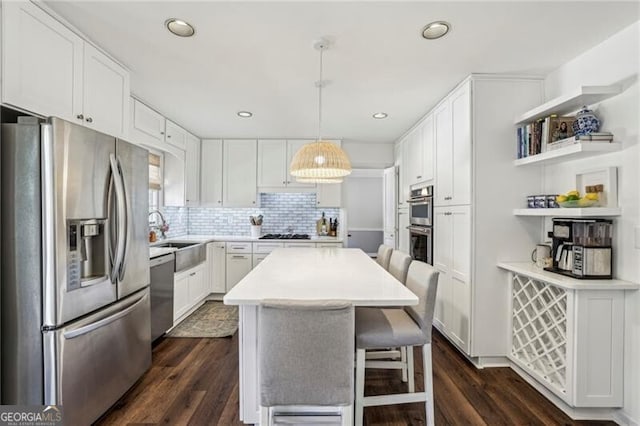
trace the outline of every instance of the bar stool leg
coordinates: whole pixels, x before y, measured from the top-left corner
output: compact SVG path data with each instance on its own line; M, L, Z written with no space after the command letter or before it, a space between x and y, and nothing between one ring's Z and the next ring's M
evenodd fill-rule
M356 354L356 369L355 392L356 392L355 399L355 426L362 426L363 422L363 414L365 375L365 349L357 349Z
M407 368L407 347L402 347L400 348L401 354L401 362L403 363L402 372L402 382L407 382L408 377L406 376L408 375Z
M409 393L414 393L415 391L414 363L414 352L413 347L406 347L407 355L407 363L408 385L408 389Z
M434 406L433 383L432 358L431 343L423 345L423 368L424 384L426 400L426 424L429 426L434 426Z

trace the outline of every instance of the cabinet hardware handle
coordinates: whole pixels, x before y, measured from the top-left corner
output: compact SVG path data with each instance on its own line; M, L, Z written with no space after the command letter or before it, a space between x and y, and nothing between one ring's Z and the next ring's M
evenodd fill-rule
M287 184L290 184L291 182L292 181L287 181Z
M91 123L93 122L93 119L91 117L87 117L86 120L86 122Z
M257 202L253 201L251 202L254 204Z
M160 134L163 135L166 133L164 131L160 131Z
M283 181L282 184L286 184L286 181Z
M167 135L167 138L171 138L171 135Z
M422 176L418 176L415 178L420 179L422 178Z
M194 272L190 274L190 276L194 276L197 274Z
M84 119L84 115L82 114L78 114L77 117L77 119L82 120Z
M235 255L231 257L234 259L246 259L246 257L244 256Z

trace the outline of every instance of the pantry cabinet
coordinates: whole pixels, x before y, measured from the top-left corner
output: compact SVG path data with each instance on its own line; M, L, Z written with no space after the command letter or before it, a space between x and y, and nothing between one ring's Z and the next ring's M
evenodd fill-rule
M223 207L255 207L257 203L257 140L224 140L223 145Z
M469 351L470 298L471 294L470 283L470 265L471 221L470 206L438 207L434 209L434 223L438 223L434 228L434 267L440 272L434 319L436 326L465 352Z
M471 203L471 97L470 82L466 82L459 87L441 103L434 113L436 156L436 181L434 202L435 206L450 205L462 205Z
M123 137L127 135L128 119L129 74L125 69L31 2L3 2L2 7L2 102L44 116L54 116L116 136Z
M200 205L204 207L222 207L223 174L223 141L219 139L203 139L201 142L201 178Z
M208 244L207 245L207 258L209 271L208 292L211 293L226 293L226 242L213 242Z

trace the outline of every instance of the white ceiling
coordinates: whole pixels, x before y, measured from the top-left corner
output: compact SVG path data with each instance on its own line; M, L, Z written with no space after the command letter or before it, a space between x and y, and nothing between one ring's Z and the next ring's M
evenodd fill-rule
M324 91L323 136L357 141L391 142L402 134L469 73L511 73L544 75L640 18L637 2L373 2L115 2L54 2L49 6L131 70L132 92L171 119L201 137L316 137L318 53L312 47L312 41L322 35L333 39L333 47L325 53L325 78L331 82ZM452 33L436 42L420 38L421 27L433 20L446 20L452 24ZM196 35L188 40L172 36L163 25L169 16L187 20L196 27ZM240 110L253 111L254 118L244 120L235 115ZM388 112L389 118L376 121L370 116L377 111Z

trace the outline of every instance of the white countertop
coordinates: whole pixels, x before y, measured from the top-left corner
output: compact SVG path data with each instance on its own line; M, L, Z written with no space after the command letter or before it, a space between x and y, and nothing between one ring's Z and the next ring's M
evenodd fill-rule
M262 240L256 237L247 236L225 235L183 235L181 236L173 237L151 243L150 246L171 242L203 242L203 243L216 241L223 242L229 241L232 242L288 242L286 243L297 242L301 243L308 242L333 242L340 243L344 241L343 237L311 236L310 240L300 239L264 239Z
M560 287L572 290L636 290L640 289L640 284L616 279L606 280L587 280L577 279L541 269L531 262L500 262L497 266L503 269Z
M415 305L419 302L417 296L369 257L361 249L327 248L309 249L281 248L275 250L224 296L224 303L230 305L255 305L266 299L325 300L335 299L351 301L355 306L392 306Z

